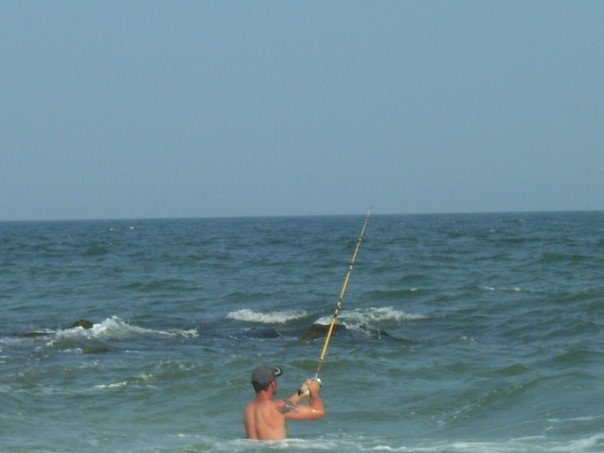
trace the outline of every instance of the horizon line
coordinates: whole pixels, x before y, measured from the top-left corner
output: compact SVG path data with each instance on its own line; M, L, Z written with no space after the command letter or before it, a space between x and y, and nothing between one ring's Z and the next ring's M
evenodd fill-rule
M0 223L71 222L120 221L145 221L152 220L156 221L165 220L217 220L234 219L279 218L330 217L347 217L366 216L366 211L364 214L358 213L334 214L270 214L227 215L187 216L160 216L138 217L102 217L80 218L51 218L29 219L12 219L0 220ZM405 212L377 212L372 208L372 217L389 216L426 216L449 215L462 215L517 214L577 213L589 213L604 212L604 209L582 209L530 210L504 210L482 211L463 211Z

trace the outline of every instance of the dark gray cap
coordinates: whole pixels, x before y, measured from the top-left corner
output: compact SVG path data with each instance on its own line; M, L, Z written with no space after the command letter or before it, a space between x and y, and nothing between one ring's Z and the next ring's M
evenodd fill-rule
M251 376L251 381L263 385L268 384L274 380L274 379L282 374L282 370L280 368L267 365L261 365L254 369Z

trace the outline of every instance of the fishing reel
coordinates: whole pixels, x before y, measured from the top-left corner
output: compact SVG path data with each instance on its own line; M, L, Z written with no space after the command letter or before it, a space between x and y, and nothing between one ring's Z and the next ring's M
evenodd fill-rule
M298 389L298 395L301 396L309 396L310 392L309 388L306 382ZM321 379L317 376L316 376L311 379L314 382L318 382L321 387L322 383Z

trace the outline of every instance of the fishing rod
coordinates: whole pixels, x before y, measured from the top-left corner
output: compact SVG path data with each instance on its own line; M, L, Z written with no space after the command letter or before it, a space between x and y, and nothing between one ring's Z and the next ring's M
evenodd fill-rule
M313 380L320 382L319 374L323 365L329 344L331 340L332 334L335 326L336 320L342 309L344 297L353 269L363 238L369 219L372 210L369 210L366 216L359 236L357 241L356 246L340 291L334 311L324 342L318 362ZM307 393L306 385L303 385L301 389L297 392L301 395Z

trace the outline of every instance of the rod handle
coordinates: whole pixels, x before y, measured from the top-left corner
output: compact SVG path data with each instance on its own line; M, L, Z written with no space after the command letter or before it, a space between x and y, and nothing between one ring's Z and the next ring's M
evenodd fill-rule
M308 396L310 392L309 388L306 382L304 382L300 387L298 390L298 396ZM321 380L316 373L315 376L310 380L317 382L321 385Z

